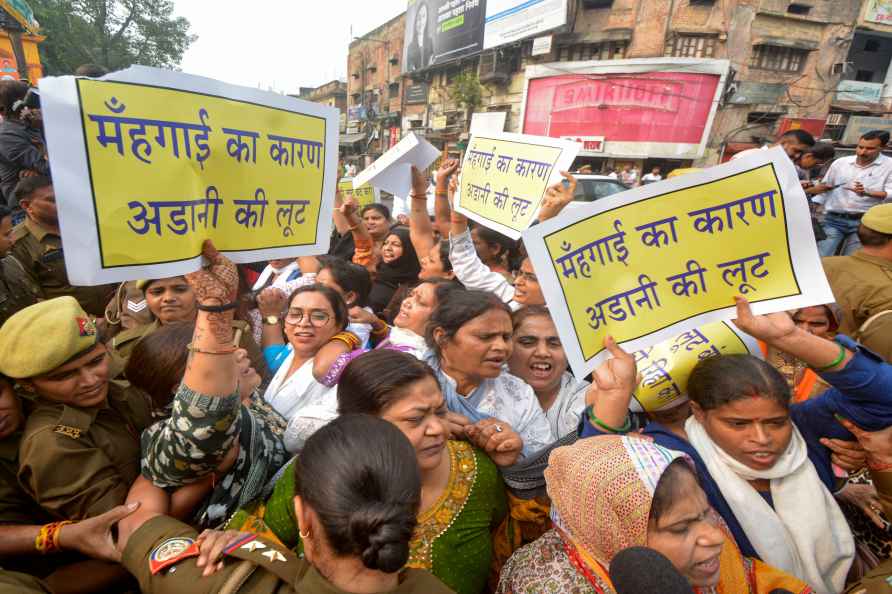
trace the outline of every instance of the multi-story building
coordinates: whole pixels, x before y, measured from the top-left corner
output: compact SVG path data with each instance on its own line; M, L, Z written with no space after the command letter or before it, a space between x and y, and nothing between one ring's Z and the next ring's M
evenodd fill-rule
M403 129L426 133L432 139L450 146L467 137L467 109L456 101L451 89L462 72L478 74L482 98L475 112L506 112L505 131L576 137L585 144L580 159L599 169L616 168L628 162L646 170L655 165L665 168L715 164L739 151L769 142L782 130L802 127L818 135L846 141L846 127L873 127L879 122L862 117L882 115L892 102L892 16L875 0L567 0L567 24L551 31L415 72L405 84Z
M307 91L301 98L317 103L337 108L340 113L340 123L339 130L342 135L346 132L347 116L347 83L339 80L334 80Z
M341 146L354 154L362 155L368 164L399 141L402 106L402 93L403 85L401 64L405 31L405 14L401 14L373 30L353 40L349 47L347 70L347 130Z

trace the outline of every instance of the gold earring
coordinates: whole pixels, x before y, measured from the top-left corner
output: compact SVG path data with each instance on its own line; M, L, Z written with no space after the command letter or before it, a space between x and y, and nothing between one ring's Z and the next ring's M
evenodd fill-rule
M306 534L302 531L299 531L299 534L300 538L305 539L309 537L310 535L310 531L308 530L307 529Z

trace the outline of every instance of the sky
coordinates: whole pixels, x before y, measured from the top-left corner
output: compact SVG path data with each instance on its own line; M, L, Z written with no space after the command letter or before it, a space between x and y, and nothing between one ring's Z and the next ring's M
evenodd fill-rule
M347 51L352 36L363 35L404 11L408 0L254 0L250 2L230 0L175 0L175 15L187 18L191 23L190 31L199 37L186 52L180 66L185 73L205 76L231 83L289 93L296 92L300 86L314 87L337 78L346 80Z

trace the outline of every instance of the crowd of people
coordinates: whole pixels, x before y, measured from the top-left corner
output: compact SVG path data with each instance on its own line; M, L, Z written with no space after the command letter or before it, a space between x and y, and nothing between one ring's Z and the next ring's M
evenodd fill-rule
M629 412L639 376L635 358L607 337L610 358L587 378L575 377L524 245L469 221L452 208L459 162L444 158L431 183L413 168L411 194L396 221L386 206L336 197L330 253L237 266L205 242L205 267L190 274L95 287L72 287L67 278L53 186L38 133L16 159L0 150L0 184L11 208L0 208L0 375L0 592L437 592L517 594L658 591L631 587L615 560L649 549L692 591L732 593L883 592L892 573L892 314L892 204L884 203L891 167L881 152L889 134L866 132L853 158L836 159L816 182L812 170L831 162L834 152L796 131L778 141L802 171L803 186L824 205L816 224L828 232L817 248L829 256L854 234L861 249L824 260L837 303L757 316L743 297L736 300L738 328L760 341L764 356L726 355L705 358L692 369L685 394L668 409L646 414ZM6 126L21 144L39 119L39 108L17 117L28 88L0 84L0 146ZM546 190L538 221L556 217L574 196L576 179L564 172L565 181ZM655 169L641 183L662 179ZM650 564L637 578L659 572Z

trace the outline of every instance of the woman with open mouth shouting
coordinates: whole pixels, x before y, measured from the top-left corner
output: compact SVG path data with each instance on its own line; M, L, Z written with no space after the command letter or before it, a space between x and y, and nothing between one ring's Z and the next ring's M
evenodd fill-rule
M831 451L822 443L828 438L851 440L853 435L837 420L842 417L872 432L892 426L892 366L843 335L831 341L804 331L785 313L754 316L746 300L738 296L736 326L752 336L805 362L833 387L820 395L800 403L791 403L791 391L783 376L767 362L748 355L724 355L701 360L691 373L687 388L693 414L678 433L651 421L642 432L662 446L683 452L694 460L702 486L715 510L722 516L744 555L758 558L810 584L819 594L842 592L855 555L855 545L850 528L832 494L838 487L831 464ZM582 436L628 432L628 403L637 380L635 360L608 338L604 344L613 356L593 374L598 388L589 392Z
M784 591L799 594L809 594L815 592L803 582L758 560L743 556L699 485L692 460L680 452L670 450L636 436L606 436L593 439L583 439L572 445L555 449L545 473L554 527L537 540L515 552L503 568L497 594L564 592L617 594L607 570L618 553L630 547L647 547L663 555L698 594Z
M509 370L532 387L549 423L554 437L559 438L576 432L581 415L585 408L585 394L590 385L587 381L577 379L567 369L568 361L555 325L546 307L539 305L528 305L513 313L513 350L508 362Z
M520 458L541 450L555 440L547 419L531 387L505 369L513 350L510 310L496 295L482 291L456 291L434 311L427 325L426 339L434 354L427 360L435 370L449 409L452 434L465 434L474 441L480 436L513 428L523 440L522 451L506 452L494 459L499 466L510 466Z

